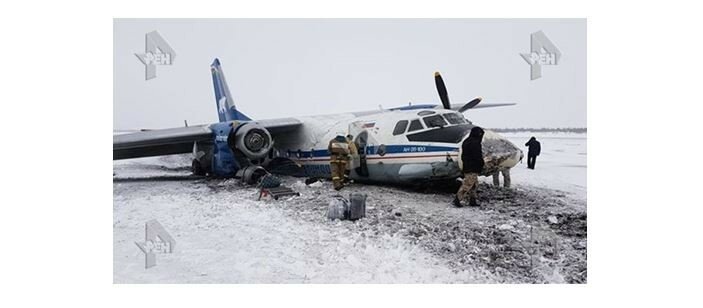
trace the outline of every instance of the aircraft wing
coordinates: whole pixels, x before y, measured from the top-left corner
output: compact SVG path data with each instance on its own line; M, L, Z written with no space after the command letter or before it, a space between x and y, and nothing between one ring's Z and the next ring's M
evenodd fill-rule
M132 133L113 135L113 160L186 153L192 152L194 142L212 142L214 137L209 125L200 125L198 126L192 126L175 128L141 131ZM283 118L279 119L274 119L255 121L250 121L265 127L271 134L274 141L277 134L289 131L297 128L302 125L302 122L294 118Z
M277 119L274 119L251 121L263 126L271 133L273 139L275 140L277 134L290 131L296 129L302 125L301 121L295 118L281 118Z
M212 132L206 124L199 126L194 126L164 129L152 130L123 134L113 135L113 159L124 159L141 157L166 155L184 153L188 153L192 151L194 142L212 140Z
M498 107L505 106L509 106L516 105L516 103L480 103L475 106L471 107L469 110L473 109L486 108ZM464 106L464 104L451 104L451 109L456 111L460 109L460 108Z

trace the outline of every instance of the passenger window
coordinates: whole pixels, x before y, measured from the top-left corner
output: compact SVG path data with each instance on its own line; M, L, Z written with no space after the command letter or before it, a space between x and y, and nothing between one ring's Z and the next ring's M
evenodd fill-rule
M432 115L434 116L430 116L423 118L423 120L428 128L437 127L442 127L447 125L447 123L441 115Z
M421 123L418 119L414 119L416 120L411 121L408 130L408 132L419 130L423 129L424 128Z
M406 120L400 120L396 125L393 131L393 135L399 135L405 133L408 123L408 121Z

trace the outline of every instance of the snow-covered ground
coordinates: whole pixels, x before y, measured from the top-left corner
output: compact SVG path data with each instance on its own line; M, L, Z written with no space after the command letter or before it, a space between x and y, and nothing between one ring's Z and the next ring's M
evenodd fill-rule
M511 176L513 183L535 187L541 187L563 191L576 199L586 200L587 184L587 149L586 134L568 133L500 133L505 137L518 146L527 154L527 150L524 144L534 135L541 144L541 154L537 158L535 170L527 169L527 158L526 155L522 163L511 169ZM485 183L492 183L492 178L484 177Z
M190 174L188 155L118 161L113 163L113 273L115 283L417 283L586 282L586 140L584 134L536 134L542 145L542 155L538 158L536 171L527 169L525 163L512 170L513 190L499 189L486 184L480 186L481 208L455 208L449 205L451 193L443 191L416 192L404 188L353 184L341 191L345 195L353 191L368 193L367 217L357 222L327 220L325 214L329 200L337 194L328 182L320 182L307 186L298 178L283 177L284 182L302 195L281 201L267 200L257 201L258 194L255 188L241 186L236 180L182 179ZM157 219L176 240L174 253L157 255L157 266L144 269L144 255L134 243L144 240L144 224L151 219ZM518 145L524 144L531 134L505 134ZM482 178L483 183L491 183L491 178Z

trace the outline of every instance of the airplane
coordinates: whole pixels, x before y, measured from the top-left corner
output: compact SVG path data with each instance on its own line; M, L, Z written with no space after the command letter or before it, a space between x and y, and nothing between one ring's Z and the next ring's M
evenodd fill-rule
M476 98L465 104L450 104L445 84L439 72L435 72L435 83L442 104L420 104L368 111L259 120L253 120L237 109L224 76L220 61L216 58L210 65L219 123L144 131L126 134L113 135L113 160L186 153L193 152L192 174L226 178L241 176L242 171L253 168L264 168L272 173L312 178L331 178L328 147L329 141L339 135L352 135L358 149L358 160L348 176L355 182L389 184L421 184L430 182L453 181L462 176L461 167L461 145L474 125L462 113L470 109L515 105L514 103L480 104L482 98ZM523 157L522 151L508 140L493 131L485 130L482 144L485 166L481 175L488 176L503 168L513 168Z

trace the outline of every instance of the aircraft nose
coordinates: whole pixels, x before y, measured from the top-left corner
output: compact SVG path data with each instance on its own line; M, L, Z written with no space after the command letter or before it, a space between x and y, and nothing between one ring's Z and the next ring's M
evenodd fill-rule
M484 167L484 173L490 174L500 169L513 167L523 158L523 152L516 146L506 138L490 130L485 130L484 136L482 142L482 146L485 164Z

